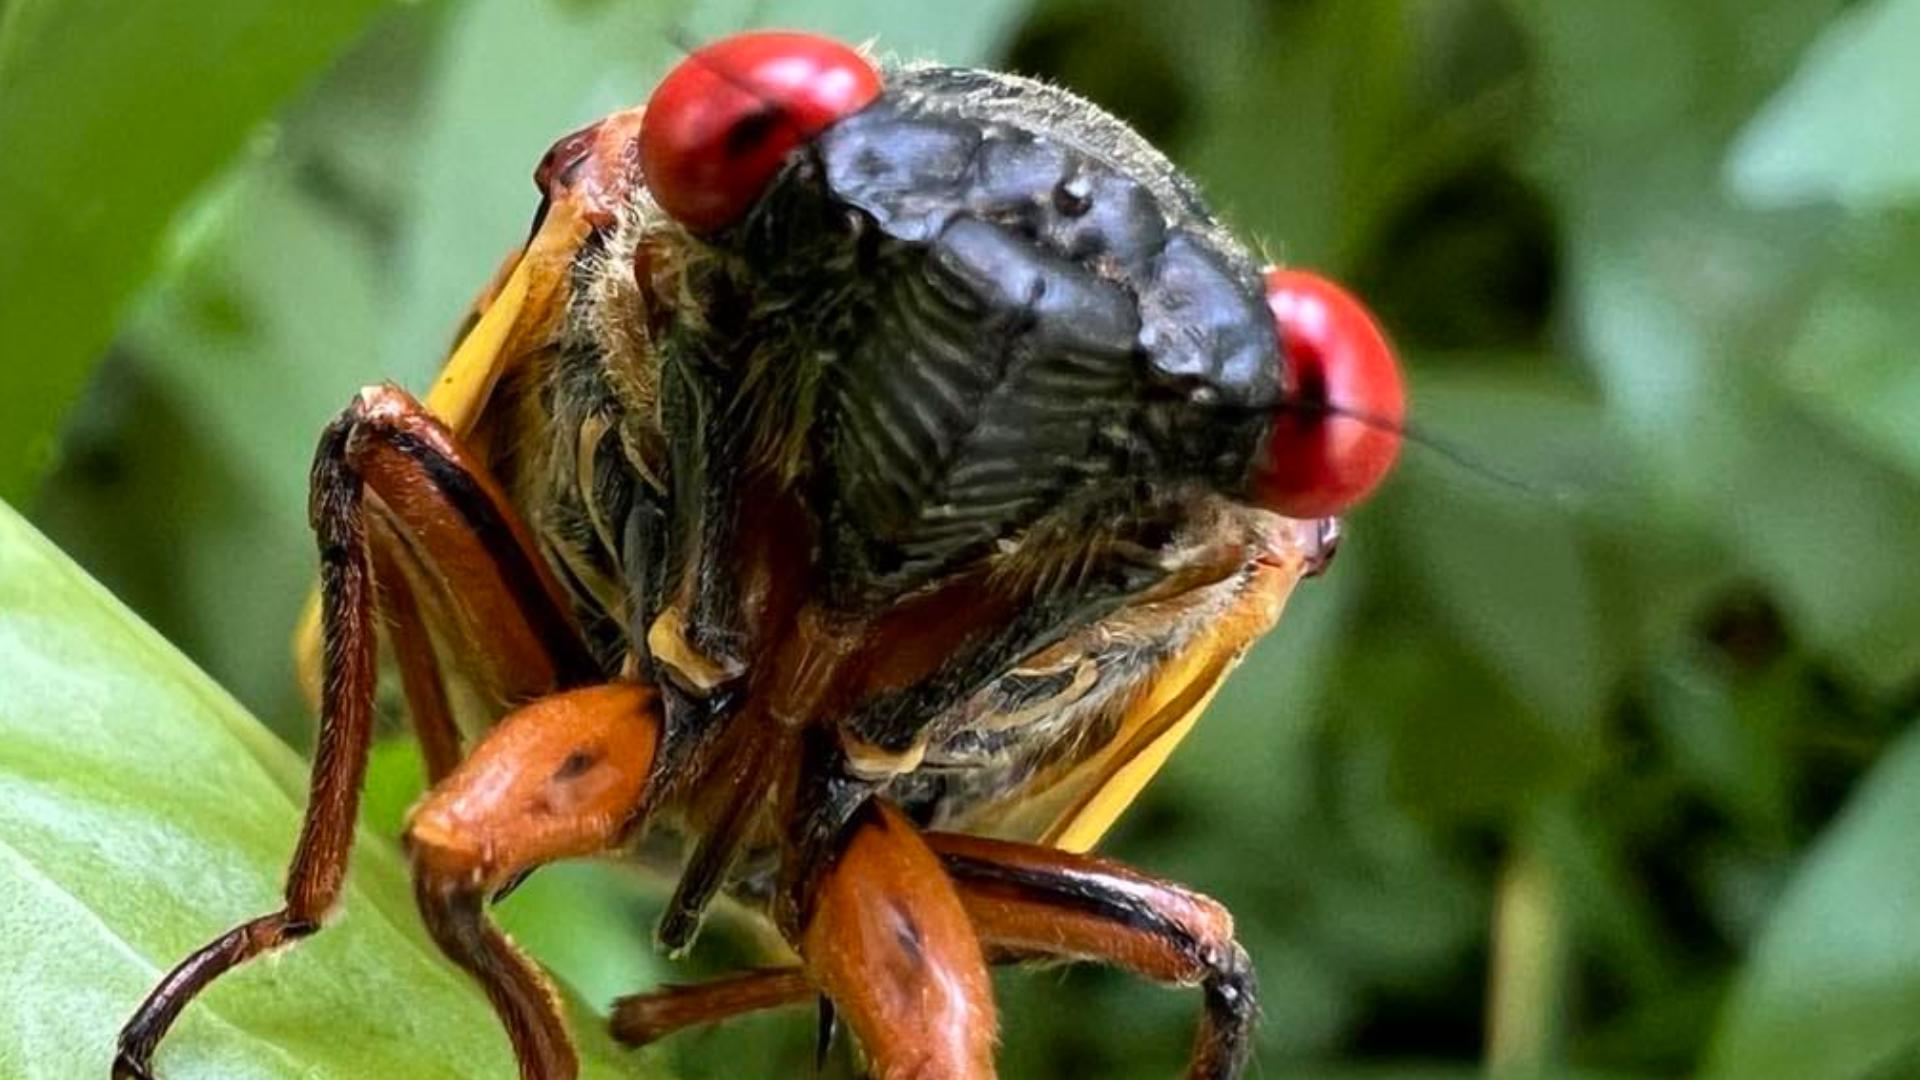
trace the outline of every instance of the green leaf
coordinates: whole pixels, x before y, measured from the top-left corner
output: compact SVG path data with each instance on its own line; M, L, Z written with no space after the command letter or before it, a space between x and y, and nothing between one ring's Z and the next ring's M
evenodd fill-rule
M9 1003L0 1019L0 1075L25 1078L105 1075L116 1030L167 967L231 924L274 907L300 815L304 767L292 753L13 513L0 503L0 764L0 956L0 993ZM156 1062L170 1080L212 1077L329 1077L490 1078L513 1074L505 1036L476 987L440 958L417 924L400 859L392 844L362 835L344 905L329 928L276 961L258 962L221 981L188 1011ZM648 1073L641 1057L614 1048L591 1017L576 1007L574 1027L587 1077L634 1077Z
M1876 208L1920 198L1920 156L1912 151L1920 141L1920 74L1913 62L1916 43L1920 43L1920 0L1880 0L1856 7L1832 25L1812 47L1800 69L1744 130L1729 161L1729 179L1738 194L1757 205L1775 206L1830 200L1853 208Z
M1920 933L1920 848L1912 840L1920 817L1920 727L1909 732L1883 760L1808 858L1758 943L1724 1017L1706 1076L1748 1079L1834 1080L1915 1075L1920 1059Z
M109 0L14 0L0 16L0 145L7 155L0 182L0 325L7 328L12 386L0 399L0 428L13 436L0 445L0 497L19 498L50 457L52 434L92 365L111 341L120 309L154 267L163 232L183 202L238 151L269 112L347 44L382 5L376 0L305 4L258 0L131 4Z
M1920 310L1912 302L1914 278L1920 267L1920 219L1910 215L1877 215L1846 230L1847 260L1816 294L1808 315L1785 354L1779 373L1780 382L1838 429L1854 436L1862 447L1877 452L1920 482L1920 425L1913 421L1920 412L1920 367L1912 362L1911 345L1920 335Z

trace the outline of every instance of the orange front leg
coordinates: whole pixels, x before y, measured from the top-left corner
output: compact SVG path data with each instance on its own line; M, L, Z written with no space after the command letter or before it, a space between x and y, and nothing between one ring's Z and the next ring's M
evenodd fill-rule
M577 1072L577 1061L552 991L542 973L486 918L486 903L532 868L555 860L601 853L617 845L640 817L660 730L658 699L648 687L622 683L587 688L550 696L516 711L494 728L447 778L434 787L410 815L405 841L413 857L417 900L429 932L447 955L481 984L510 1036L524 1080L570 1080Z
M836 861L819 879L798 942L806 972L847 1021L867 1055L874 1075L881 1080L979 1080L994 1077L995 1013L987 967L967 913L939 861L915 827L890 805L876 799L867 803L849 826Z

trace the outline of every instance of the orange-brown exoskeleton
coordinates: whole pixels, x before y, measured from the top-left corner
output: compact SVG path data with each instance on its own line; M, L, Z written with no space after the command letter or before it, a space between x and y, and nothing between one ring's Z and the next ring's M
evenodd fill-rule
M632 853L643 830L684 839L684 863L657 935L669 951L685 948L717 893L762 910L793 948L795 966L627 997L613 1009L614 1035L633 1044L748 1010L825 996L880 1078L991 1077L996 1023L987 965L1033 959L1096 959L1203 992L1191 1076L1238 1076L1249 1054L1255 983L1226 911L1202 895L1086 853L1150 778L1299 580L1331 557L1337 516L1378 482L1396 452L1403 396L1388 345L1360 306L1318 277L1259 267L1174 167L1122 123L1058 89L1006 75L931 66L877 67L855 50L809 35L756 32L690 54L641 109L617 114L556 144L535 174L544 198L530 239L499 279L424 405L392 385L364 389L322 436L310 483L322 573L315 659L321 720L307 813L280 910L237 926L174 968L121 1032L115 1075L147 1077L155 1047L183 1006L224 971L319 928L340 894L372 726L378 627L386 630L433 784L406 827L419 907L433 939L486 990L527 1079L573 1077L576 1058L544 977L488 920L489 901L535 867L561 858Z

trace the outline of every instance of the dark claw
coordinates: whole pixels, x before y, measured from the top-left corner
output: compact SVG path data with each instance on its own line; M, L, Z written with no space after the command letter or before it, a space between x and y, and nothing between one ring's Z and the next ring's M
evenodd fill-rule
M154 1074L146 1060L147 1055L132 1050L123 1046L117 1050L111 1073L112 1080L155 1080Z
M838 1019L832 1000L822 994L818 999L818 1009L814 1063L815 1075L824 1074L838 1026Z

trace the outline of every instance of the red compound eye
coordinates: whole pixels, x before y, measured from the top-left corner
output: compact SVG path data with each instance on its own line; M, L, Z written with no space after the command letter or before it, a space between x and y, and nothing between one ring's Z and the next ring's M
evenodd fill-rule
M752 32L734 35L698 50L672 70L654 91L642 120L640 154L647 185L662 209L695 232L713 232L738 222L756 203L792 153L837 120L869 104L881 91L879 75L853 48L823 37L796 32Z
M1384 477L1397 455L1405 409L1404 386L1389 342L1368 311L1348 292L1316 274L1270 268L1265 275L1267 300L1282 344L1288 403L1275 413L1266 451L1255 472L1253 494L1259 504L1291 518L1319 518L1341 514L1364 498Z

